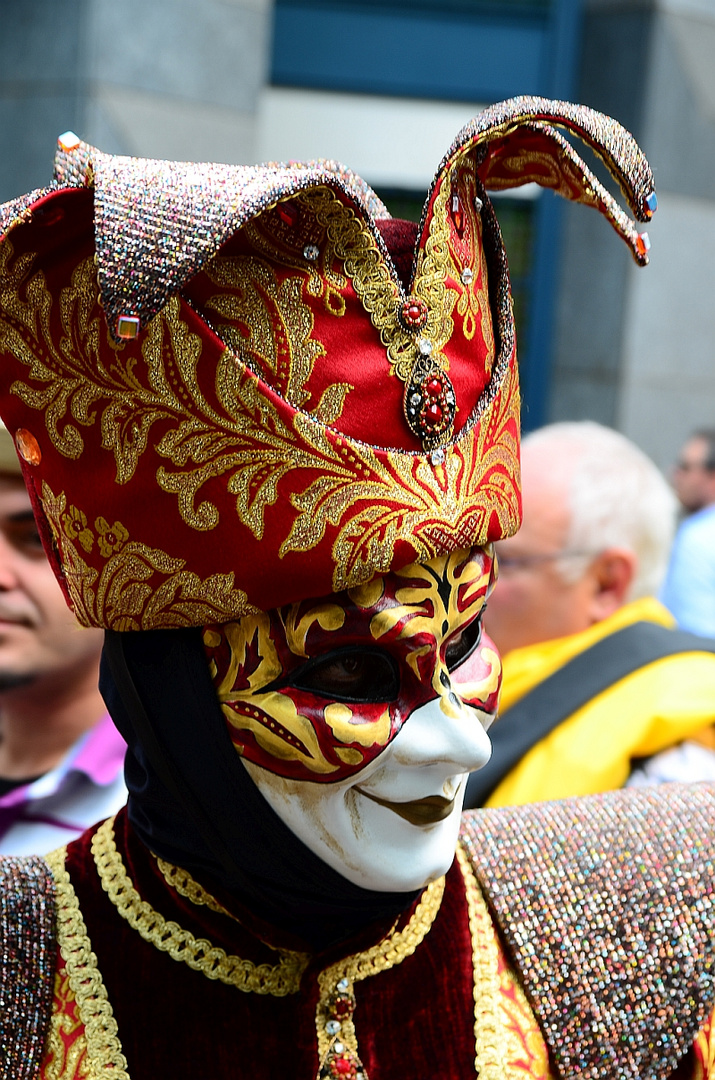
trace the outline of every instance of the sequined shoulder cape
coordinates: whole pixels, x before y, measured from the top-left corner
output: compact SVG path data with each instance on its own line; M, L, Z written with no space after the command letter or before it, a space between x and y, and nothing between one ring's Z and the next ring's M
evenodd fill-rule
M54 889L52 875L42 858L0 858L0 1051L2 1055L2 1075L5 1080L31 1080L36 1076L42 1055L51 1011L55 953L54 912Z
M715 900L713 887L715 786L667 784L657 787L522 806L467 812L461 836L548 1045L559 1076L563 1078L656 1078L668 1076L689 1048L713 1007L715 951Z

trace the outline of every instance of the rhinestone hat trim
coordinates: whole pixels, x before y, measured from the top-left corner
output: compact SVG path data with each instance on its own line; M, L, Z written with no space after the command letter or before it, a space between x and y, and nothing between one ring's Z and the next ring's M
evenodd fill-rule
M225 240L258 214L305 189L324 186L344 193L351 200L371 230L402 297L406 298L375 221L390 216L383 203L360 177L336 161L324 160L245 166L161 161L108 155L81 141L71 149L58 148L54 176L57 186L94 187L96 241L99 277L108 324L113 331L120 316L138 316L143 327L219 248ZM469 149L501 139L520 126L536 123L563 127L576 133L603 158L639 221L651 219L655 184L648 163L632 136L616 121L584 106L537 97L522 96L498 103L478 115L460 131L437 172L423 212L423 223L437 183ZM619 230L635 250L635 230ZM603 202L604 212L618 229L617 218ZM572 149L570 160L586 168ZM646 252L635 252L640 262L648 261Z

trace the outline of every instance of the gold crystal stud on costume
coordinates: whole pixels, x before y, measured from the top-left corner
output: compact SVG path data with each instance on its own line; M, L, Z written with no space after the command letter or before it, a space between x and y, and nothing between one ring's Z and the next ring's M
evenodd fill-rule
M67 131L58 137L58 145L60 149L66 152L71 152L79 147L81 140L73 131Z
M130 315L120 315L117 320L116 327L116 336L127 341L136 338L139 333L141 324L139 317Z

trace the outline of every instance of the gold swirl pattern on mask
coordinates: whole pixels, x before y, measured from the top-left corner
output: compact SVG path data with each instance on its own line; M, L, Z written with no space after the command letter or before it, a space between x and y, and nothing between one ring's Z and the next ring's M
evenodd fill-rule
M329 775L339 768L325 757L313 724L307 717L301 715L291 697L278 691L264 691L266 687L284 672L270 633L270 616L262 613L225 624L221 628L229 648L230 662L222 679L214 685L222 711L231 729L239 736L244 732L250 733L261 750L275 758L299 762L316 774ZM237 672L244 666L251 646L258 661L248 674L246 687L234 688ZM211 648L213 631L209 629L205 634L205 643ZM210 666L211 679L216 679L216 666L213 660ZM234 742L237 750L241 753L241 745Z
M195 573L184 570L185 561L171 556L165 552L131 540L121 523L115 522L114 532L101 517L95 523L98 535L96 539L82 510L68 505L64 492L56 496L46 483L42 486L42 505L61 553L64 576L75 614L83 626L105 625L121 631L171 626L180 627L215 621L227 610L252 610L244 592L234 588L234 573L214 574L202 582ZM99 551L106 559L100 573L82 558L72 538L72 523L79 525L77 538L85 551L90 550L97 538Z
M284 672L270 633L270 617L264 613L221 625L221 633L225 636L230 658L224 676L215 684L218 700L230 728L239 735L244 732L251 733L260 748L274 758L298 762L315 774L328 776L339 768L325 756L312 722L300 713L291 697L278 691L265 691L266 687ZM345 612L339 605L322 602L305 610L302 604L294 604L281 614L288 647L295 656L306 657L306 641L309 630L316 622L324 632L338 631L344 624ZM387 745L391 728L389 709L374 723L361 723L348 706L340 703L326 704L323 716L338 741L367 747ZM347 765L359 765L364 757L356 746L345 745L334 749L338 758ZM245 674L245 686L235 687L238 672L245 667L250 652L256 663ZM220 635L210 627L204 630L204 642L209 648L219 645ZM216 663L212 661L210 667L212 679L216 679ZM241 745L234 743L240 753Z
M378 641L401 623L400 639L427 635L436 642L438 630L440 638L456 633L472 621L484 605L491 577L491 561L493 550L490 544L488 553L490 560L486 570L481 552L469 555L463 551L436 558L426 565L416 564L395 571L397 577L409 580L409 584L397 589L395 595L398 605L380 610L371 620L370 631L373 638ZM410 652L406 658L417 679L421 677L419 663L420 657L432 651L433 646L425 645ZM440 678L442 666L437 663L432 678L432 687L438 695L444 694Z
M360 722L359 713L357 719L353 710L346 704L339 702L332 702L324 708L324 717L336 738L341 742L346 743L354 742L367 748L377 745L383 746L387 744L391 730L391 721L389 708L385 709L376 722L370 723ZM340 755L344 761L358 763L362 759L358 751L352 751L347 758Z
M324 632L337 631L343 627L345 619L345 611L339 604L321 603L309 608L307 612L301 613L301 604L292 604L284 618L284 626L287 644L292 653L297 656L307 657L306 646L307 636L312 626L317 623Z

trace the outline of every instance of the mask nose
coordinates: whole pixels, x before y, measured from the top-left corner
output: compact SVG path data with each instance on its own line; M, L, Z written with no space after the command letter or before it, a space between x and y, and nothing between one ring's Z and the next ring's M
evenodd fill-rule
M471 772L484 766L491 756L491 743L485 729L492 717L463 703L456 693L450 691L427 703L412 713L395 740L392 759L394 763L407 767L443 765L446 772L452 774Z

